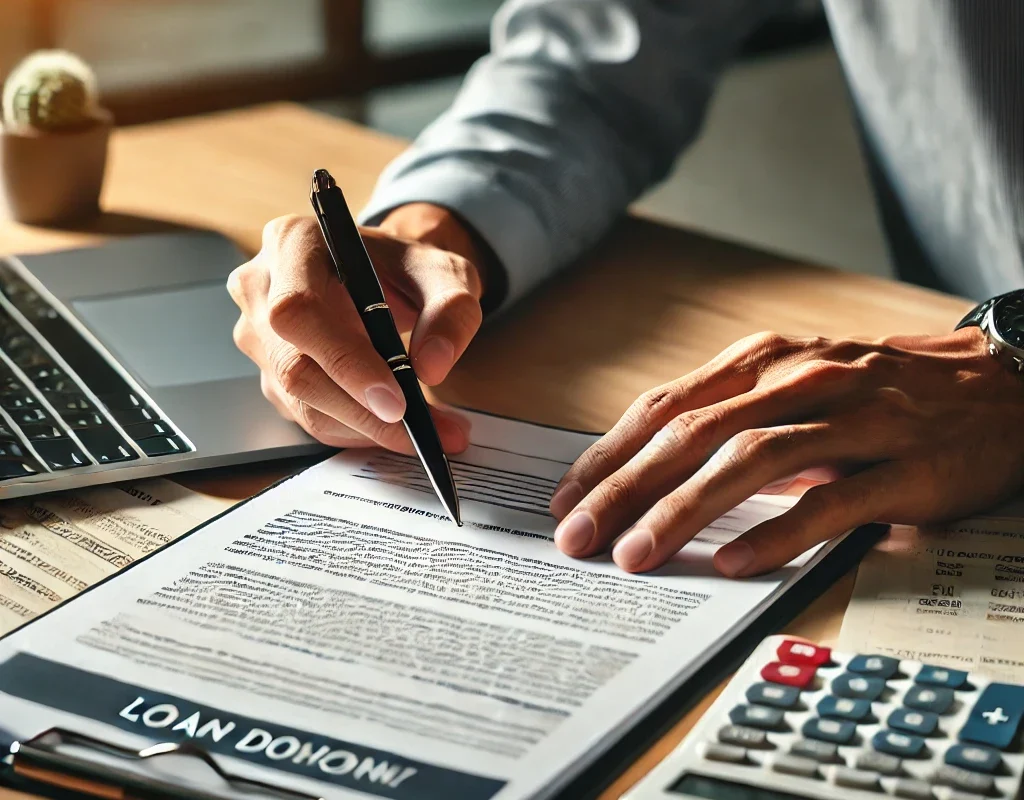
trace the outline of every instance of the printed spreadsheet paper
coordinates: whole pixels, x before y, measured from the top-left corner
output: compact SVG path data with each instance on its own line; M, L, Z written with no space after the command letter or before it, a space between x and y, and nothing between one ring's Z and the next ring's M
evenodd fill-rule
M729 581L716 575L709 560L717 546L789 507L785 498L753 498L707 529L668 566L644 577L622 573L607 556L580 562L556 549L547 502L561 474L595 437L472 414L471 448L453 460L465 526L448 522L416 461L380 451L346 451L278 486L0 642L0 716L15 735L26 736L54 724L132 745L190 738L223 759L226 769L322 796L476 800L549 796L625 729L730 639L730 631L770 602L814 555L761 580Z
M854 592L843 622L837 648L849 652L872 652L980 673L991 678L1016 683L1024 682L1024 504L1017 503L991 515L962 521L941 529L925 531L910 527L894 527L888 537L871 550L859 566Z
M162 478L133 483L104 486L0 503L0 634L10 631L224 511L232 503L202 495Z

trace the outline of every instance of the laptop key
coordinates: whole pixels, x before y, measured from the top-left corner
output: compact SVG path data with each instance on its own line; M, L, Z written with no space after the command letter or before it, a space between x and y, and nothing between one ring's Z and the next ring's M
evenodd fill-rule
M39 406L39 402L34 395L21 391L23 392L6 392L0 393L0 407L9 410L14 410L26 408L34 408Z
M62 414L63 421L70 427L74 429L92 428L105 426L112 427L103 416L95 412L71 412Z
M174 433L168 424L162 420L157 420L152 422L147 422L130 425L124 427L125 432L134 440L138 442L143 440L160 436L172 436Z
M26 458L26 454L21 443L17 441L0 441L0 459L22 459Z
M100 401L109 409L113 411L127 410L145 407L145 402L135 392L128 390L104 394L99 396Z
M51 375L35 381L35 386L44 393L50 393L77 392L80 388L77 383L65 375L61 374Z
M21 431L28 440L33 441L58 438L62 438L66 435L63 430L51 424L27 424L21 425Z
M68 438L41 440L33 445L40 456L52 470L61 470L84 466L90 463L88 459L82 452L75 442Z
M75 413L76 412L92 410L94 406L85 395L80 392L65 392L63 393L45 393L46 400L63 416L67 412Z
M110 409L111 415L123 426L136 424L144 422L151 422L157 420L157 414L150 409L146 408L133 408L131 409Z
M189 448L185 445L183 441L176 436L161 436L163 437L145 439L138 442L139 447L145 452L147 456L154 457L169 455L177 453L188 452Z
M18 426L24 428L25 425L32 425L42 423L48 423L52 424L53 420L47 412L40 408L30 408L32 409L9 410L11 417Z
M0 424L0 441L7 441L11 440L16 441L19 439L18 435L5 424Z
M7 480L15 478L24 477L39 473L38 465L33 460L23 459L0 459L0 480Z
M121 461L136 460L138 456L116 430L111 427L99 427L76 430L76 434L82 443L99 464L111 463Z
M39 385L41 381L57 377L66 377L66 373L58 366L54 363L50 362L51 363L38 365L27 368L23 368L23 370L30 380Z

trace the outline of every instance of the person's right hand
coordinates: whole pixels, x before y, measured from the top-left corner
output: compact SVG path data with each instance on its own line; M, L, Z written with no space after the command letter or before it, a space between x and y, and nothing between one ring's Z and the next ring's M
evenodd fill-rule
M231 273L226 286L242 313L234 329L235 344L260 367L262 392L285 418L292 419L319 441L337 447L378 445L410 454L414 451L401 422L405 409L404 397L387 364L373 349L353 302L338 279L315 218L289 216L275 219L265 226L261 252ZM447 210L422 203L398 208L377 228L360 228L400 332L411 331L410 354L417 376L428 385L440 384L481 326L482 272L475 263L483 260L470 232ZM444 450L457 453L468 445L468 422L454 413L432 409Z

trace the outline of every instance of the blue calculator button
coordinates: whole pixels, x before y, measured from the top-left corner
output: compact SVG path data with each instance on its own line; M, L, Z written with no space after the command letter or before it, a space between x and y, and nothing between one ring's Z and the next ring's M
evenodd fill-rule
M883 730L877 732L872 739L872 746L876 751L904 758L915 758L921 755L926 744L923 739L913 735L893 731Z
M777 708L751 705L743 705L733 708L729 715L731 722L736 725L768 730L778 729L783 721L783 711Z
M906 707L916 710L927 711L938 714L944 714L952 705L954 698L954 691L950 688L915 685L908 689L902 702Z
M798 702L800 691L795 687L769 683L759 683L747 688L746 698L750 703L759 704L788 709L793 707Z
M816 709L819 716L844 719L860 722L866 719L871 714L871 705L869 701L860 699L842 698L829 695L822 698L819 702Z
M924 685L945 687L951 689L960 689L967 681L967 672L939 667L924 665L915 677L915 683Z
M926 711L920 711L903 708L898 708L891 713L887 721L888 727L897 730L916 734L922 736L929 736L936 730L938 723L938 716L934 713Z
M999 751L980 745L966 744L958 744L949 748L945 755L945 763L952 766L984 773L994 773L1002 763L1002 757Z
M863 699L870 702L878 699L886 687L884 680L876 677L869 677L852 673L844 673L833 680L831 686L832 693L840 697L855 699Z
M801 732L805 738L838 744L845 744L851 741L856 731L855 723L845 720L811 718L804 723Z
M959 735L961 741L984 744L1003 750L1007 749L1013 741L1024 715L1024 686L993 683L986 687L976 701Z
M869 656L859 655L851 659L847 665L848 671L880 678L884 680L892 677L898 671L899 661L890 657L873 655Z

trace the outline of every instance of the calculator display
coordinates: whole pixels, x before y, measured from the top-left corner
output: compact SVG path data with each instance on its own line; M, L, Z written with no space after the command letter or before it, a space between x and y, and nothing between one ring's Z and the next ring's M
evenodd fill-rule
M691 773L687 773L668 789L672 792L712 800L806 800L807 797L754 786L721 780Z

